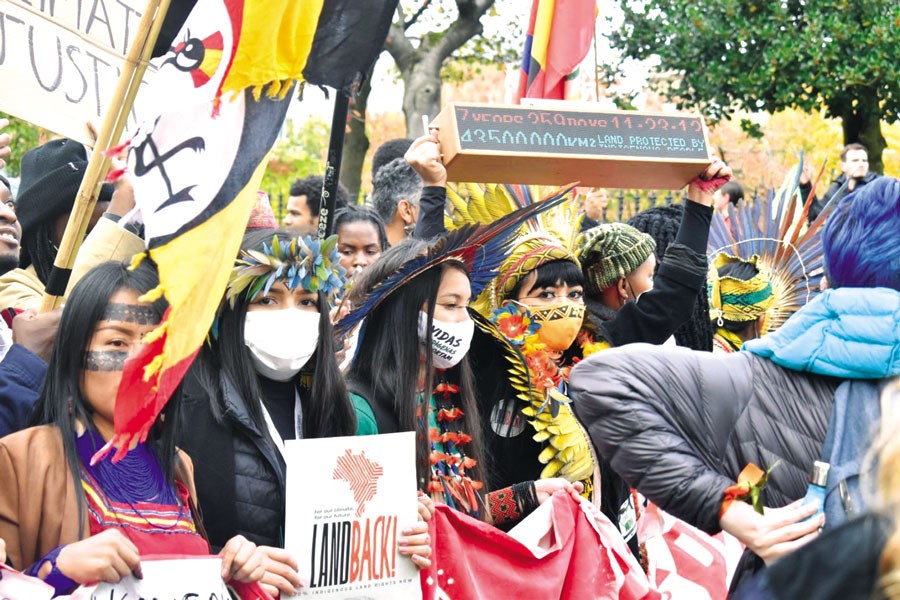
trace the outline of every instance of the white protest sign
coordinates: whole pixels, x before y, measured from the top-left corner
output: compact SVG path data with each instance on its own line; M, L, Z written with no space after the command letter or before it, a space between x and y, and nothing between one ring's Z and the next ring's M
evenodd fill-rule
M127 52L133 41L145 4L145 0L0 0L0 110L65 136L84 142L90 141L85 123L92 121L99 125L111 99ZM144 108L150 101L139 93L128 119L127 130L139 123L142 114L150 114ZM151 64L145 73L142 88L146 86L155 69Z
M0 600L16 600L20 599L39 600L50 600L55 594L54 588L39 579L27 576L0 563Z
M309 597L341 599L358 598L376 599L422 598L418 570L410 559L397 553L400 532L417 521L414 432L370 436L330 438L286 441L285 456L287 466L285 547L298 561L300 576L306 585L296 597Z
M138 580L133 576L129 576L114 584L104 583L97 585L88 596L73 594L72 598L78 600L84 599L97 600L141 599L176 600L188 599L217 600L230 600L231 596L221 576L222 563L220 557L210 556L159 560L141 559L142 580Z

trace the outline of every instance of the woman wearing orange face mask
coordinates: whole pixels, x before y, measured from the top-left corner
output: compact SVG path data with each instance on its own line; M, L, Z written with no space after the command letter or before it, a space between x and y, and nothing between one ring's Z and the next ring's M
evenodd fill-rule
M495 325L494 344L483 338L472 344L472 368L479 374L477 397L484 427L485 446L492 459L492 487L502 487L518 481L556 477L582 483L584 496L599 499L596 465L587 435L575 417L566 397L568 373L575 357L583 353L577 341L584 320L583 279L580 267L572 251L556 238L546 233L537 233L520 240L500 267L498 275L472 306Z

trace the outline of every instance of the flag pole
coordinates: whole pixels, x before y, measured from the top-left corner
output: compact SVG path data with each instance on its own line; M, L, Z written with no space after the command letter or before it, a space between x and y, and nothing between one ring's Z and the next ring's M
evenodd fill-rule
M46 285L40 313L56 309L65 293L74 263L96 203L102 185L110 166L110 159L105 153L120 140L151 55L171 0L149 0L138 26L133 44L128 53L110 103L102 123L72 210L50 275Z
M319 219L317 235L319 239L324 239L332 234L334 227L335 196L337 192L349 105L349 96L339 89L335 99L328 151L319 210Z

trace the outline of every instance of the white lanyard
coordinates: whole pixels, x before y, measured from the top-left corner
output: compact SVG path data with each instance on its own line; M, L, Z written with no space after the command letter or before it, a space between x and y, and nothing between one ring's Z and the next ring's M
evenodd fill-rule
M284 441L274 424L268 411L263 402L260 402L263 414L269 434L281 456L286 461ZM302 439L302 406L299 394L295 389L294 425L295 429L295 439Z

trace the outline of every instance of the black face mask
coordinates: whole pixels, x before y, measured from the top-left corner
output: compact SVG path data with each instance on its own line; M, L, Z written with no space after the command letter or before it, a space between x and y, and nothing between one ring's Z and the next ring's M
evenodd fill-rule
M624 306L629 302L637 302L637 296L634 291L632 285L627 277L624 277L624 280L627 287L627 291L630 293L630 297L626 297L619 308L621 309Z

